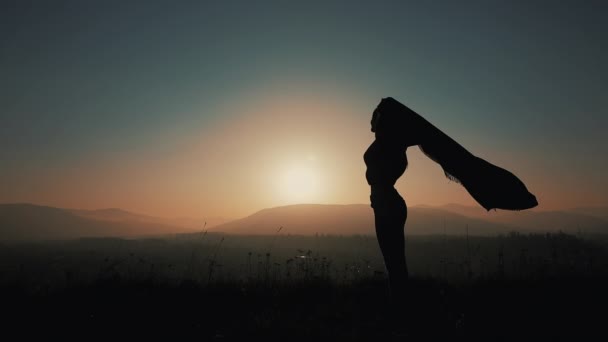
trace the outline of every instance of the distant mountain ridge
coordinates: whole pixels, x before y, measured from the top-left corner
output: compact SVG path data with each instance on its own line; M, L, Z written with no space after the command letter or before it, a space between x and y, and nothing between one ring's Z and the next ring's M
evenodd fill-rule
M596 233L608 233L608 207L603 210L598 207L588 214L579 209L575 209L556 211L541 211L537 210L515 211L493 211L487 212L484 210L478 211L476 207L470 207L451 204L440 207L451 212L464 213L469 216L479 218L492 223L504 224L513 228L513 230L529 232L562 231L573 233L583 232Z
M65 209L29 204L0 204L0 241L48 239L70 239L86 237L139 237L196 232L204 230L234 234L275 234L281 226L281 234L313 235L318 234L350 235L357 234L375 234L372 208L366 204L334 205L310 204L291 205L264 209L246 217L218 225L210 224L205 225L204 221L193 219L170 219L137 214L117 208L90 210ZM442 206L414 206L408 208L408 218L405 229L406 233L417 235L438 234L461 235L467 232L472 235L494 235L517 231L524 233L533 232L608 233L608 220L602 218L604 212L599 208L567 211L495 211L487 212L481 208L464 206L455 203Z
M0 241L31 240L54 240L90 237L140 237L192 232L202 230L202 224L195 227L170 223L172 220L137 214L119 209L83 210L66 209L30 204L0 204Z
M135 213L118 208L107 208L103 209L91 210L67 209L72 213L78 216L95 220L121 222L126 221L144 223L160 224L177 227L182 227L190 229L202 229L226 222L226 220L220 217L211 217L206 219L184 218L170 218L158 217Z
M608 206L597 206L593 207L581 207L573 208L567 211L592 216L603 219L608 221Z
M99 220L118 221L130 220L137 221L157 221L157 218L145 215L133 213L122 209L116 208L106 208L104 209L89 210L75 209L66 209L70 212L78 216L88 218Z
M608 233L608 221L597 217L562 211L486 211L480 208L452 204L438 207L424 206L408 207L408 218L405 228L406 234L424 235L433 234L463 235L467 232L472 235L494 235L513 231L542 233L561 231L571 233ZM279 227L283 226L283 233L300 234L374 234L373 211L369 205L362 204L340 205L299 204L261 210L247 217L216 226L212 231L240 234L274 234Z
M312 234L336 234L341 235L364 234L375 234L373 212L370 206L362 204L337 205L301 204L265 209L247 217L214 227L212 231L240 234L274 234L281 225L284 233L311 235ZM499 224L488 224L483 221L434 208L418 207L408 208L408 220L405 231L409 234L443 234L444 232L452 234L464 234L468 226L469 234L483 235L509 232L509 227Z

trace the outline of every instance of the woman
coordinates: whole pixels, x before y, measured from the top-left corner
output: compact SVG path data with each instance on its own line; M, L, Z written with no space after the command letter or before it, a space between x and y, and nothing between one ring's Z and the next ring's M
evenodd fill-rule
M391 293L396 302L404 301L408 276L405 254L404 226L407 218L407 208L405 202L393 186L407 168L406 148L417 144L426 155L441 165L447 177L462 184L473 197L487 210L499 208L504 209L519 210L531 208L538 204L534 195L528 192L524 184L510 172L473 155L456 142L409 108L390 97L382 100L373 113L371 123L371 131L375 133L375 140L364 153L364 160L367 168L366 179L371 188L371 205L374 211L376 233L388 273Z
M395 129L398 125L392 125L394 120L387 117L380 125L381 110L381 104L373 113L371 125L371 131L376 133L376 138L364 154L364 160L367 166L366 179L371 188L371 205L374 211L376 234L389 276L389 282L392 295L398 299L402 299L408 277L408 272L405 257L405 250L404 227L407 217L407 208L404 200L394 187L397 180L406 170L408 162L405 152L408 147L418 144L413 134L408 134Z

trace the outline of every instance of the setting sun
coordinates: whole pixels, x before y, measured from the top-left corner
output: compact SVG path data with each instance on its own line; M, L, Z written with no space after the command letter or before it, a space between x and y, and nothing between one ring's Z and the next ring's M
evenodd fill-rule
M281 171L277 185L281 199L286 203L310 203L320 200L320 192L321 186L319 170L314 163L313 159L309 158L308 160L298 163L289 164Z

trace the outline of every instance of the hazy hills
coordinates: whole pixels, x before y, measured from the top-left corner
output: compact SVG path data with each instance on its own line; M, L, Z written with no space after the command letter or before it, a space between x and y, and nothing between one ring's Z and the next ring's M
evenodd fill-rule
M555 232L560 231L574 233L608 233L608 221L595 216L563 211L495 211L487 212L481 208L450 204L438 207L421 206L409 207L406 234L445 234L457 235L466 234L467 228L470 235L494 235L511 231L528 232ZM239 234L274 234L281 225L284 234L374 234L373 212L369 205L358 204L348 205L326 205L304 204L265 209L245 218L216 226L211 230Z
M0 204L0 241L13 240L25 240L40 239L45 240L68 239L87 237L137 237L181 233L199 231L203 228L203 224L196 224L180 219L167 219L141 215L118 209L86 210L79 210L65 209L28 204Z
M536 210L516 211L492 211L488 212L480 208L474 207L461 206L456 204L451 204L439 207L443 209L455 213L464 213L468 216L478 218L491 223L495 223L507 225L515 230L529 232L563 231L566 232L608 233L608 207L579 208L560 211L540 211Z
M374 234L374 221L373 212L370 206L361 204L343 205L327 205L303 204L264 209L248 217L214 227L212 230L238 234L274 234L280 226L283 226L283 233L296 234ZM408 219L406 230L408 234L444 234L444 220L447 233L464 235L467 225L471 234L494 234L502 232L508 232L509 228L500 224L491 224L475 218L471 218L439 209L420 207L408 208Z
M602 219L608 221L608 207L580 207L570 210L573 212L581 214L586 215L597 217Z
M123 222L127 221L132 223L151 224L161 224L166 226L186 228L188 230L199 230L226 222L225 218L217 217L212 217L204 219L188 218L165 218L139 214L127 211L117 208L106 208L108 209L90 210L67 210L71 213L77 216L98 221L119 222Z
M67 239L87 237L138 237L182 233L197 232L206 229L210 231L237 234L275 234L281 226L281 234L335 234L340 235L363 234L374 234L373 210L367 204L335 205L301 204L265 209L244 218L217 225L218 220L210 220L205 227L203 220L162 218L138 214L115 208L96 210L82 210L64 209L28 204L0 204L0 241L43 239ZM494 235L511 231L528 232L553 232L562 231L572 233L608 233L607 208L581 208L565 211L497 211L487 212L480 208L449 204L440 207L420 206L408 208L407 234L440 234L461 235L468 231L472 235Z

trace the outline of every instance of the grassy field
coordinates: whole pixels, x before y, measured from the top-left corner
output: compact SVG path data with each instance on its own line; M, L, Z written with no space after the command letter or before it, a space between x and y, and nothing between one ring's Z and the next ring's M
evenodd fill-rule
M598 237L590 239L561 234L545 235L512 235L492 238L429 236L408 239L408 262L413 272L408 306L396 308L390 302L382 265L375 239L367 236L273 236L259 237L202 234L149 240L94 239L73 241L5 245L0 248L2 319L6 331L14 329L22 334L37 333L84 336L80 334L130 332L142 335L165 333L200 340L280 340L299 341L322 340L355 341L441 338L490 341L557 338L569 335L578 337L607 336L603 324L607 305L608 263L606 241Z

